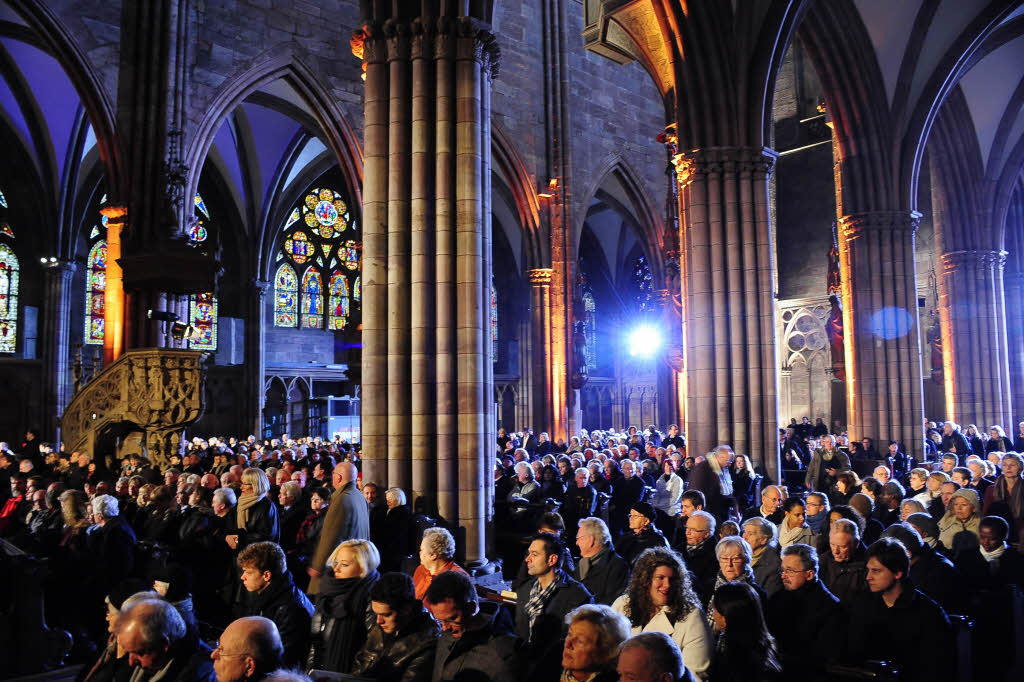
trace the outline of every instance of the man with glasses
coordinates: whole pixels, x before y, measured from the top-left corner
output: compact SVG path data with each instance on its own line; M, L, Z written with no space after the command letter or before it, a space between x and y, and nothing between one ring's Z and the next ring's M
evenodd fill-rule
M486 679L495 682L518 682L517 639L513 633L511 620L498 603L488 601L478 602L476 588L468 576L454 571L446 571L434 577L425 595L424 601L428 609L441 626L443 632L437 646L432 678L433 682L445 682L461 679Z
M122 610L118 617L116 628L117 644L127 653L129 665L134 669L131 678L132 682L148 682L155 679L164 682L212 682L215 678L210 648L194 637L188 637L185 623L175 607L169 603L158 599L146 599Z
M799 672L802 678L808 680L822 680L823 664L841 650L833 642L838 634L844 631L839 601L818 578L819 561L816 550L809 545L797 543L782 549L781 577L784 589L769 598L768 625L778 644L780 660L787 671Z
M628 517L629 530L615 540L615 550L630 566L644 550L654 547L669 547L668 543L664 535L654 524L655 512L650 504L641 501L632 505Z
M719 567L715 554L716 541L714 537L716 526L715 518L708 512L701 510L690 512L685 531L685 544L683 550L686 565L694 574L696 578L694 585L702 604L707 602L711 597Z
M266 618L254 616L237 619L228 626L221 636L217 646L210 655L216 675L217 682L241 682L245 680L261 680L281 665L283 647L277 628L273 622Z
M595 517L589 517L580 521L576 539L576 543L582 557L573 569L573 578L581 583L593 594L595 603L609 605L626 590L630 572L629 566L613 549L609 529L602 519Z

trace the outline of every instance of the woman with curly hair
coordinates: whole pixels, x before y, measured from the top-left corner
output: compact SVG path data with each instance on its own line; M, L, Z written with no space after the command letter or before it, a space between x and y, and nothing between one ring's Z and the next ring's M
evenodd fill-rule
M711 665L713 646L711 633L684 563L677 553L667 548L652 548L643 552L635 563L627 591L612 604L612 609L624 615L630 622L633 635L650 631L662 632L670 636L682 650L686 666L702 679L706 679Z

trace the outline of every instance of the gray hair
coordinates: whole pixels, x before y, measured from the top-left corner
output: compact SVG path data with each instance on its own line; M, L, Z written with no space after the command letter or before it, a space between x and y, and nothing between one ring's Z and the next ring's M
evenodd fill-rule
M830 533L833 532L847 535L853 538L855 543L860 541L861 537L860 529L856 523L846 518L840 518L832 523L830 529Z
M565 618L566 624L570 626L579 621L589 622L598 629L597 649L613 660L620 646L629 638L631 627L629 620L623 615L615 611L609 606L601 604L584 604L571 611Z
M819 561L817 551L812 547L806 544L799 543L795 543L784 548L781 553L781 557L795 556L799 557L804 571L810 570L814 572L815 576L817 576L819 565Z
M536 480L536 476L534 471L531 465L526 461L520 461L515 464L514 469L517 474L522 470L526 470L529 476L529 480L532 481Z
M215 500L216 498L220 497L222 503L229 507L235 507L237 503L237 497L235 492L232 488L226 487L216 489L213 496Z
M93 512L102 516L106 519L117 517L119 513L118 499L110 495L98 495L92 499L91 504Z
M587 517L579 521L579 528L587 533L597 541L600 545L605 546L611 543L611 535L607 526L603 520L597 517Z
M402 488L398 487L393 487L386 490L385 496L391 496L399 506L403 506L407 504L407 497Z
M684 670L682 652L678 646L667 634L660 632L645 632L632 637L625 642L622 648L622 652L636 647L643 648L648 654L647 658L652 674L652 678L657 678L667 673L671 675L672 680L679 680Z
M715 547L715 551L716 559L720 559L722 553L725 549L732 548L739 549L745 560L745 565L749 566L752 560L752 550L749 544L741 536L726 536L721 538Z
M743 526L744 528L751 525L757 526L761 535L773 540L776 538L777 528L773 523L764 518L755 516L750 518L743 522Z
M141 600L127 608L122 607L117 627L119 633L132 621L136 619L143 649L152 650L161 644L165 639L167 643L172 644L184 638L186 634L186 626L183 619L177 609L169 603L160 599L149 598Z
M700 518L707 520L709 533L714 534L716 527L716 518L711 514L702 510L698 510L690 513L689 519Z
M454 557L455 551L455 542L453 537L449 531L443 528L437 527L424 529L422 543L425 543L427 551L432 554L436 554L439 559L450 560Z
M286 496L294 500L298 500L301 495L301 488L297 482L293 481L286 481L280 488L280 492Z
M924 506L921 502L912 498L908 498L901 501L900 508L901 514L905 507L913 507L915 512L925 512L927 511Z

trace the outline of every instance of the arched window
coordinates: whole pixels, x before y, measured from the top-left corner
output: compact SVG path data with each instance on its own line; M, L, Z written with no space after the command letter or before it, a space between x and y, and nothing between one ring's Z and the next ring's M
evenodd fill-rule
M90 249L87 262L86 301L84 339L87 344L102 344L104 339L105 320L104 316L105 308L105 295L107 252L107 243L105 239L97 239ZM95 226L91 235L100 236L100 230Z
M362 247L355 223L342 196L333 189L318 187L310 190L289 214L281 234L281 246L276 259L277 269L275 279L275 326L343 330L349 326L354 309L359 307L361 300L361 284L359 274Z
M596 358L597 337L596 332L596 304L593 294L589 289L589 285L584 285L583 299L585 314L584 325L586 341L586 361L588 372L595 372L597 367Z
M5 195L0 190L0 208L5 209L0 214L0 353L14 353L17 349L17 332L19 317L18 297L19 291L20 265L13 248L15 237L14 231L4 219L8 205Z
M217 326L218 306L216 296L211 292L190 295L189 304L189 324L199 332L198 338L194 337L189 341L189 348L201 350L217 350ZM201 195L197 193L194 197L194 221L188 229L188 239L198 246L206 242L210 236L208 224L211 219L211 215Z
M645 256L641 255L633 261L631 272L631 283L634 289L634 298L639 312L646 312L653 309L652 298L653 293L651 272Z
M490 290L490 313L491 333L493 362L497 362L499 345L498 313L497 306L498 300L497 295L497 291L492 273L492 280Z

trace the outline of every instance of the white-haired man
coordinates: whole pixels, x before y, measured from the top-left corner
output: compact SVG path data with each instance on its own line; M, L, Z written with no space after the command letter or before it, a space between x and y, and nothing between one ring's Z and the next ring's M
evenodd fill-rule
M580 520L576 538L576 543L582 557L573 570L573 577L584 585L594 596L595 603L609 605L624 592L628 584L630 571L628 565L614 550L609 529L602 519L595 517L588 517Z

